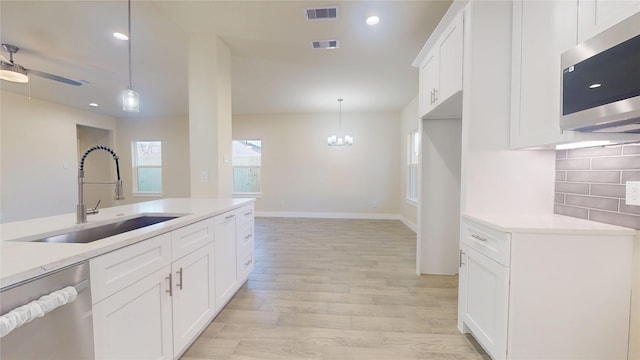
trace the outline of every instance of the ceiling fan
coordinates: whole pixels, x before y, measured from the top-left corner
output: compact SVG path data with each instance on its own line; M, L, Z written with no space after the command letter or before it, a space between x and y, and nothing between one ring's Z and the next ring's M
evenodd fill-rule
M77 81L66 78L48 73L30 69L27 69L13 61L13 55L18 52L19 48L16 46L8 44L2 44L1 47L9 53L9 59L1 55L0 56L0 79L20 83L25 83L29 82L29 76L33 75L60 82L76 86L82 85L82 83Z

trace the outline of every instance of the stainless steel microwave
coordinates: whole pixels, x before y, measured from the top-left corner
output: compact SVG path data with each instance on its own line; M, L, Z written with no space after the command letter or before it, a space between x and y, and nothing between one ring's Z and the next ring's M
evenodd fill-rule
M571 130L595 132L640 133L640 12L617 24L561 55L561 110L560 125L563 130Z

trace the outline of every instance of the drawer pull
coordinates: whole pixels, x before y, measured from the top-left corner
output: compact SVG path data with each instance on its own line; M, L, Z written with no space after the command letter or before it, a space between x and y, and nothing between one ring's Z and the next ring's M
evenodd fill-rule
M251 238L252 236L252 234L249 234L245 236L244 239L247 240Z
M227 220L231 219L235 217L235 214L232 214L225 217L226 221Z
M252 263L252 259L251 259L247 261L246 261L244 265L247 266L251 264Z
M243 214L246 216L248 216L253 214L253 212L251 211Z
M462 260L463 256L465 253L461 250L459 250L459 267L461 267L465 264L464 263Z
M480 241L485 242L487 241L487 239L475 234L472 234L471 237Z
M172 296L172 273L170 273L168 277L164 277L169 281L169 286L167 290L164 291L170 295L168 296Z
M183 288L183 268L180 268L177 272L177 273L179 276L179 284L178 282L177 286L181 291Z

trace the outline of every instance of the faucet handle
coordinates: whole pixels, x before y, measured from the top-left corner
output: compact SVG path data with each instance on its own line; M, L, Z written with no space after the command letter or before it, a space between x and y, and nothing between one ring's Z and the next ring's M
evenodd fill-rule
M97 214L99 212L98 208L101 202L101 200L98 200L98 201L95 206L95 207L87 209L86 212L86 214L90 215Z

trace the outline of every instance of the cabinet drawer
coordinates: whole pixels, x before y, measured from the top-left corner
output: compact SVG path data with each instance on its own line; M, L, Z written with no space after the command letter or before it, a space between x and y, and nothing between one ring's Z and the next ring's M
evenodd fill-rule
M175 230L171 234L172 260L176 260L198 249L204 245L213 241L214 239L214 231L213 227L214 222L213 217Z
M237 242L238 240L239 252L243 248L249 245L253 246L254 237L253 232L254 229L253 224L246 224L239 227L238 234Z
M90 272L92 299L94 304L112 294L170 264L171 260L171 235L167 233L114 251L90 260Z
M502 232L486 226L469 220L465 220L464 225L464 231L462 240L464 244L474 249L480 253L485 255L498 263L508 267L510 266L510 256L511 234Z
M239 209L236 212L238 219L238 225L242 225L248 223L253 223L254 219L254 208L253 204L246 206Z

